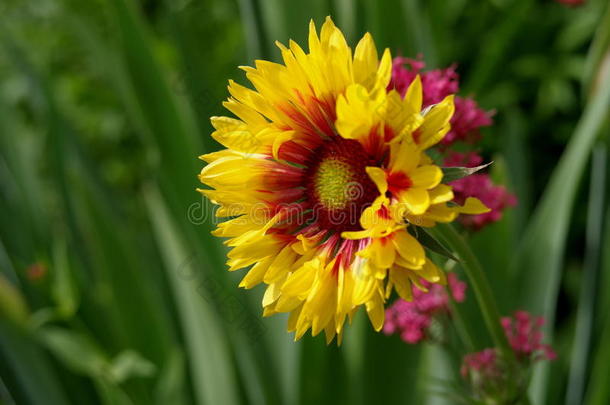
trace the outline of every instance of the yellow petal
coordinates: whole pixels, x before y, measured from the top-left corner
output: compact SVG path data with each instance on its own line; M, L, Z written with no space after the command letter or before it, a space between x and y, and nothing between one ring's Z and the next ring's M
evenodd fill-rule
M373 236L373 231L369 229L370 230L356 231L345 231L340 234L343 239L356 240L362 239Z
M390 281L394 287L399 296L403 299L407 301L411 301L413 297L412 296L412 289L410 280L408 276L408 270L400 267L395 267L390 270Z
M240 281L239 287L249 289L257 285L263 281L263 277L273 259L274 258L270 257L255 264L248 272L244 278Z
M386 174L384 170L378 167L366 167L366 171L370 178L376 185L379 191L382 195L387 192L388 186L386 178Z
M424 265L426 260L425 251L419 242L405 230L394 232L393 237L393 243L399 255L406 261L415 266L420 267Z
M279 298L281 293L280 289L281 285L281 282L277 282L279 283L274 283L269 285L265 291L262 302L263 307L267 307L273 303Z
M370 248L372 252L372 257L375 265L381 269L385 269L389 268L393 265L395 258L396 252L393 243L389 239L386 238L378 240L374 240Z
M391 78L392 66L392 59L391 55L390 50L386 48L383 54L378 68L377 75L377 82L376 87L381 91L385 91L389 83Z
M265 283L273 283L282 278L285 278L297 257L296 253L290 245L286 245L279 253L274 259L264 277Z
M376 72L378 65L378 57L377 50L371 35L367 32L356 46L354 56L353 67L354 81L361 84L371 90L376 79Z
M392 144L391 146L389 167L392 171L409 173L415 169L419 164L421 157L421 153L417 145L408 137L403 137L401 142Z
M418 215L423 214L427 210L430 205L430 201L428 191L422 188L416 188L412 187L405 191L401 192L398 196L399 201L405 204L409 210L413 215Z
M306 263L300 268L289 276L287 280L282 287L282 292L285 294L299 297L303 299L307 296L312 286L319 267L321 264L318 258L316 258Z
M460 213L467 214L481 214L486 213L492 211L488 207L483 204L479 199L472 197L468 197L465 202L463 206L455 209Z
M443 272L429 259L427 259L424 265L421 270L417 271L416 274L426 280L432 283L442 284L446 284L446 279Z
M438 166L432 165L424 165L426 166L421 166L412 171L409 175L414 187L418 187L427 189L431 189L435 187L439 184L442 179L443 175L442 170Z
M422 150L424 150L436 144L441 140L442 140L450 128L449 122L454 112L454 105L453 100L454 96L450 95L438 104L433 107L424 117L424 121L421 127L418 129L419 135L417 142Z
M418 74L409 86L405 95L405 99L409 104L413 110L418 112L422 110L423 94L423 90L420 75Z
M279 133L277 137L274 139L272 147L272 155L274 159L279 160L278 154L280 148L282 144L294 138L296 134L296 131L284 131L280 133Z
M430 201L431 205L443 203L453 200L454 196L451 186L443 184L439 184L438 186L429 191Z
M382 298L377 293L373 299L366 303L366 309L371 323L376 331L380 331L383 326L385 314Z

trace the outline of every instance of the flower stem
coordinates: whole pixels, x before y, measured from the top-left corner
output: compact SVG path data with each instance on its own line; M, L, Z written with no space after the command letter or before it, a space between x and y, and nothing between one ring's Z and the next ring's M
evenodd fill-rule
M464 240L450 224L439 224L430 230L432 234L443 241L457 255L474 291L486 325L495 345L509 362L515 361L514 355L509 345L505 334L500 322L500 316L487 279L477 258Z

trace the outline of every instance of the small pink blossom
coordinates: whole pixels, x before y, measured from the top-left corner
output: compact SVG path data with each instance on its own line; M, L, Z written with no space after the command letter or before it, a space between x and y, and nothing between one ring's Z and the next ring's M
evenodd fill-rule
M480 139L479 128L491 125L493 113L482 110L473 99L456 96L454 100L455 112L451 119L451 130L446 134L441 143L440 151L444 156L446 167L457 166L475 167L483 163L483 159L477 153L471 152L464 154L449 151L448 146L458 141L475 142ZM439 69L424 71L425 63L420 59L398 57L393 60L392 77L388 89L396 89L403 97L409 86L418 74L421 78L423 91L423 103L424 107L440 102L448 95L457 93L459 89L459 76L456 71L456 64L444 69ZM507 191L505 187L494 184L488 174L479 173L457 180L451 183L457 202L461 204L469 197L476 197L490 208L490 212L478 215L461 216L460 221L467 227L478 230L489 224L500 220L506 208L516 205L517 201L515 196Z
M511 346L519 359L531 359L534 361L541 359L555 360L556 354L549 345L541 343L543 336L541 329L544 324L544 319L541 317L534 317L525 311L515 311L513 318L507 317L503 317L501 322Z
M516 197L512 194L508 192L504 186L494 184L488 174L482 173L477 173L454 181L449 184L453 187L456 203L463 204L467 197L475 197L482 201L491 211L483 214L464 216L460 217L461 224L474 229L480 229L486 225L500 220L505 209L516 205L517 201ZM467 167L475 167L482 164L483 158L473 151L465 154L454 152L450 152L445 159L445 167L452 167L460 166Z
M424 281L424 286L428 289L427 293L417 288L413 288L413 301L407 301L400 299L394 302L386 311L386 319L383 330L386 335L398 333L405 342L410 344L414 344L424 340L427 336L426 331L429 328L434 317L442 313L450 314L449 301L449 297L445 288L441 285L428 283ZM458 302L463 302L465 298L465 294L467 286L464 282L460 281L453 272L448 275L448 286L454 300Z
M422 60L400 57L396 57L393 61L392 78L387 90L396 89L403 97L409 86L416 76L420 75L423 91L423 107L438 103L446 97L459 91L459 76L456 71L456 64L444 69L437 69L423 72L425 64ZM479 137L479 127L492 125L492 112L487 112L479 108L477 104L473 99L456 96L454 100L455 111L451 121L451 130L442 140L443 145L448 145L459 140L466 141L476 141Z
M479 352L471 353L464 356L463 363L460 372L463 377L467 377L469 373L478 373L486 378L496 376L500 374L500 371L497 364L497 357L495 349L488 348Z
M550 346L542 343L543 335L541 330L545 320L541 317L534 317L525 311L516 311L512 317L503 317L501 321L510 345L516 356L522 365L528 366L538 361L545 360L554 360L557 356ZM471 353L464 356L461 369L461 374L465 379L486 381L490 383L508 378L503 365L495 348L488 348L479 352Z

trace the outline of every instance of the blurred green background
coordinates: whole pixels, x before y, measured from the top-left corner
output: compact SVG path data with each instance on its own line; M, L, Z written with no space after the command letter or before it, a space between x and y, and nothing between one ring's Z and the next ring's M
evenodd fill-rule
M279 60L274 40L304 43L310 17L319 25L330 14L352 45L368 30L380 48L390 47L394 56L423 56L429 68L441 68L457 62L462 95L473 95L484 108L496 110L495 125L486 129L481 151L495 162L492 175L515 193L520 203L499 222L469 238L489 277L503 315L522 308L547 317L559 360L535 370L531 392L532 404L610 404L610 233L607 159L610 86L610 20L607 0L588 0L580 7L568 7L550 0L294 0L1 0L0 13L0 404L173 404L455 404L444 394L455 386L455 360L432 345L408 346L397 337L374 333L361 312L347 332L342 346L326 345L322 336L292 342L283 317L261 318L261 287L248 292L236 289L242 275L225 272L225 247L209 233L214 225L210 206L195 190L201 163L196 156L220 148L210 136L209 116L221 114L229 77L245 85L245 75L237 68L259 58ZM461 306L464 317L473 327L478 350L490 344L473 295Z

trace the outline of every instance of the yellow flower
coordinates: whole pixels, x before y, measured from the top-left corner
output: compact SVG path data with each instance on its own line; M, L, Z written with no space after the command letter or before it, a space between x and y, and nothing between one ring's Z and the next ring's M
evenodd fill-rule
M450 222L460 213L480 213L488 210L477 200L468 200L463 208L452 204L453 194L450 187L441 183L443 173L426 154L426 150L438 143L449 130L449 121L453 113L453 96L422 113L422 87L418 77L412 84L403 99L396 91L386 91L391 73L391 53L385 49L380 59L370 34L365 34L352 53L339 29L327 18L318 36L314 23L310 24L308 53L291 40L288 47L278 43L284 64L258 60L253 67L243 67L253 89L229 82L231 96L223 105L238 118L212 117L213 137L227 149L201 156L207 163L199 177L210 189L199 190L219 206L216 216L228 218L213 232L217 236L227 238L229 271L250 268L239 285L247 289L264 282L267 286L262 303L265 316L281 312L289 312L288 331L294 331L296 340L311 328L313 336L324 330L329 343L337 334L340 342L345 320L352 317L360 306L364 306L375 329L380 330L383 324L385 300L394 289L404 298L410 299L412 283L422 289L421 278L436 283L444 283L444 275L426 256L424 249L408 230L412 226L432 226L437 222Z

